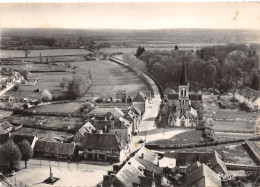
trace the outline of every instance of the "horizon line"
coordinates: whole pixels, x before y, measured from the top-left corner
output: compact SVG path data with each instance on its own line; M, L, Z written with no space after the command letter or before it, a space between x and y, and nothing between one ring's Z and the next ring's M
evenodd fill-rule
M75 29L80 30L141 30L139 31L146 30L166 30L183 29L195 29L199 30L203 29L212 30L259 30L260 32L260 28L207 28L209 27L201 28L197 27L195 28L191 27L177 28L142 28L144 29L136 28L77 28L59 27L53 27L49 28L39 27L0 27L0 31L2 29L47 29L66 29L71 30Z

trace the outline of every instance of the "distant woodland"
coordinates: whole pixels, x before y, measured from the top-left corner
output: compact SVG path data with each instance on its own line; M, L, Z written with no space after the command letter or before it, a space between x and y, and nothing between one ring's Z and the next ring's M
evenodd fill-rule
M158 51L156 50L152 51L148 50L143 52L142 55L138 54L140 59L144 61L146 65L147 71L151 73L155 76L165 89L170 88L176 89L179 83L181 69L183 61L186 65L188 79L192 90L199 90L203 89L216 88L221 91L225 91L235 86L240 83L242 83L257 90L259 89L259 78L260 74L259 67L259 57L260 45L253 44L249 45L241 44L229 44L227 45L205 47L200 50L195 51L183 51L179 50L165 51Z

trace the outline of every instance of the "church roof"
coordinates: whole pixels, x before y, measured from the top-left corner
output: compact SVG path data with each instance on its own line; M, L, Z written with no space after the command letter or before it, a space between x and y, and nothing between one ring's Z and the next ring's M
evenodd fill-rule
M181 71L180 85L187 85L187 76L185 64L183 62L182 73Z

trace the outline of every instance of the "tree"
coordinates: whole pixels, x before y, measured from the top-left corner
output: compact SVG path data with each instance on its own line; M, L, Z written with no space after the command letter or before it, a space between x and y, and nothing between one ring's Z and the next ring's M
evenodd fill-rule
M28 54L31 53L31 52L28 46L24 47L25 58L26 57L27 59Z
M28 71L24 69L19 69L18 71L20 75L24 77L25 80L27 80L27 76L29 75Z
M91 80L90 80L88 72L84 73L78 72L73 76L73 79L69 81L67 86L69 93L73 99L80 97L85 94L87 90L91 87Z
M145 51L145 49L146 48L142 47L139 46L138 48L135 56L138 57L142 55Z
M255 73L252 78L251 88L257 91L258 91L259 87L259 78L257 74Z
M1 148L1 152L0 153L1 157L1 161L5 168L7 169L11 169L11 170L17 165L18 165L21 159L21 155L20 151L18 147L12 140L8 140Z
M179 50L178 46L176 44L175 46L175 50Z
M18 144L19 150L20 148L21 156L21 160L25 161L25 168L27 168L27 161L32 158L33 154L33 152L32 148L30 144L27 140L24 140Z
M60 83L60 87L63 89L68 85L69 79L65 77L64 77Z
M52 100L52 96L50 92L46 89L42 92L42 101L44 102L48 102Z

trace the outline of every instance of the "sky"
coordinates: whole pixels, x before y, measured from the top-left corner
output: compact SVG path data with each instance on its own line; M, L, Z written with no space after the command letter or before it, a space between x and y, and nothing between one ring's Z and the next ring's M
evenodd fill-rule
M233 29L260 29L260 3L255 2L247 3L187 3L149 3L144 3L62 3L47 3L43 4L37 3L0 4L0 28L71 28L94 29L102 29L106 28L115 29L154 29L177 28L215 28L224 29L228 28Z

